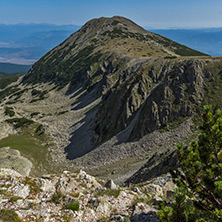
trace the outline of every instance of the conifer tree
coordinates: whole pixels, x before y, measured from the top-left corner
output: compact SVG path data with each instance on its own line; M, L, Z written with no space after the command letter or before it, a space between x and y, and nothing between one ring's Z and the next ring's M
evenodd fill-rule
M182 145L178 145L178 153L180 166L176 171L171 173L178 188L175 194L175 200L170 207L163 206L158 213L161 221L183 222L186 221L222 221L222 111L218 110L213 114L211 106L204 106L203 122L200 128L200 133L198 137L198 141L192 141L189 147L185 147Z

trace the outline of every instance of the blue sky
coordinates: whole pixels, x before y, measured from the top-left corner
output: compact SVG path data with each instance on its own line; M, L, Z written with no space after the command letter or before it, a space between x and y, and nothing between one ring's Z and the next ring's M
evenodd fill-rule
M41 23L64 24L72 24L81 25L93 18L97 18L102 16L109 17L116 15L120 15L131 19L140 25L151 28L170 28L175 27L179 28L216 27L222 27L222 0L107 0L29 0L0 0L0 23L6 24L27 23Z

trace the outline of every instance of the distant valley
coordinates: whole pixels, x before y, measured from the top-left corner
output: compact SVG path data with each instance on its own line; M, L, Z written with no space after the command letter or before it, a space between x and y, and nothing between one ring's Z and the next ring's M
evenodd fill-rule
M24 74L31 68L31 65L21 65L17 64L5 63L1 63L0 61L0 72L6 74L4 75L9 75Z
M201 28L199 29L159 29L149 30L151 31L158 34L162 35L173 40L185 45L197 50L205 53L212 56L222 56L222 28Z
M0 62L22 64L32 64L45 54L48 51L66 39L70 35L78 29L80 28L80 26L70 25L66 25L60 26L49 24L26 24L6 25L0 24Z

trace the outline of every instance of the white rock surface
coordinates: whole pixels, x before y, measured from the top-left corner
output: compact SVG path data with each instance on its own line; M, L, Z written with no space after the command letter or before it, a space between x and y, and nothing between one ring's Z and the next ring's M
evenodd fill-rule
M96 178L89 175L82 171L79 173L64 172L60 175L47 175L47 177L39 178L24 177L12 170L1 169L0 172L0 186L3 191L0 197L0 209L6 209L15 211L22 221L31 222L31 221L54 222L60 221L83 222L95 222L100 219L105 218L115 222L119 217L122 221L126 218L134 218L134 221L140 221L141 217L137 220L138 214L143 215L146 221L150 221L149 217L154 218L156 212L154 208L142 202L137 203L134 207L134 200L147 196L141 192L132 192L130 188L122 187L118 187L118 189L107 189L97 182ZM158 221L157 219L152 221Z

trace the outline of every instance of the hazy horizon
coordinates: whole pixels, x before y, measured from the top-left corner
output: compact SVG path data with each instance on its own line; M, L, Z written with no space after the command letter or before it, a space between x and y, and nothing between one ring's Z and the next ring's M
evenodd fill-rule
M75 26L81 28L85 23L80 25L74 24L61 24L45 23L14 23L8 24L0 23L1 26L5 25L6 26L14 26L25 25L23 26L28 25L26 26L31 25L45 25L61 27L69 26L72 27L70 26ZM221 26L215 27L207 27L209 26L201 27L167 27L163 28L153 27L141 26L145 29L154 29L152 30L158 29L156 30L160 29L167 30L173 29L171 30L176 29L189 29L193 30L200 29L218 29L222 28L222 24ZM93 18L91 19L95 19L97 18ZM142 26L139 24L138 24L138 25Z
M138 1L130 0L112 0L108 2L97 0L92 1L88 0L83 1L75 0L41 0L37 1L29 0L14 0L10 1L0 1L0 24L14 24L27 23L65 25L75 25L80 26L84 24L89 20L93 18L106 17L111 17L115 15L118 15L129 18L138 24L144 27L159 29L180 28L200 28L205 27L209 28L214 27L221 27L222 15L222 1L216 0L198 0L194 1L190 0L185 1L171 0L167 1L163 0L142 0Z

